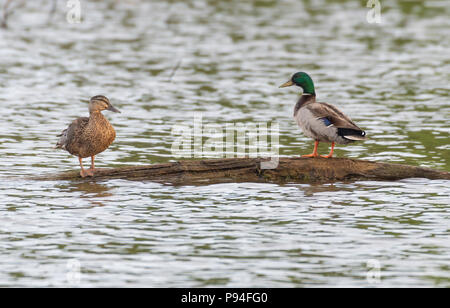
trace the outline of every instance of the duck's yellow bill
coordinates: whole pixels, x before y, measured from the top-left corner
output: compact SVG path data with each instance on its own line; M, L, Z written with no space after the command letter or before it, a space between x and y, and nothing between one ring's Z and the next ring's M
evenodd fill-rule
M278 87L281 88L282 88L294 85L294 83L290 80L280 86Z

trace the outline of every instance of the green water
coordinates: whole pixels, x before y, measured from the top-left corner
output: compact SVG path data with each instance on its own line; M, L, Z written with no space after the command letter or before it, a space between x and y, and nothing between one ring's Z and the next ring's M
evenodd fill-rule
M129 1L81 1L81 23L71 24L66 21L67 8L62 4L49 20L50 1L32 1L16 11L8 21L9 28L0 31L0 286L283 287L342 286L375 287L450 286L450 194L449 181L418 179L390 182L332 183L321 185L233 183L198 186L176 186L119 180L95 182L29 180L31 176L79 169L77 159L62 151L52 150L58 135L75 117L87 115L87 98L99 94L107 95L122 114L104 113L116 129L117 137L112 146L95 160L98 167L148 164L174 161L172 127L182 124L193 126L194 116L202 114L203 124L252 123L279 123L280 156L291 156L310 153L314 143L302 134L291 116L299 91L293 88L278 89L295 71L307 71L314 79L318 100L335 104L368 133L368 141L335 148L336 156L408 164L450 171L449 81L450 75L449 7L444 1L381 1L381 24L368 23L366 1ZM326 154L329 146L321 143L319 152Z

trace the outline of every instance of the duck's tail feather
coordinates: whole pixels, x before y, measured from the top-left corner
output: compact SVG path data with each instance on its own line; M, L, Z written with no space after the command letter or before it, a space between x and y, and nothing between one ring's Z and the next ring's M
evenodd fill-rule
M352 129L346 128L338 128L338 135L342 137L347 139L356 141L359 140L365 140L367 139L365 131L361 130Z
M57 143L53 148L53 149L57 149L60 148L65 149L65 145L67 140L67 129L66 129L61 132L62 133L56 136L60 138Z

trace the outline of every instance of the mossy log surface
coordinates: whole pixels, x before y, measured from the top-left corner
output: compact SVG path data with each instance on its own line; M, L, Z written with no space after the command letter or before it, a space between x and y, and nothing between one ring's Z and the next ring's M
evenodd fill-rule
M53 180L76 180L91 181L113 179L138 180L146 180L177 185L190 184L205 184L227 182L267 182L284 183L288 182L297 183L320 183L337 181L366 180L398 180L408 178L450 179L450 173L426 168L398 164L375 162L343 158L294 158L284 157L279 159L278 167L271 169L261 169L261 162L267 162L269 159L255 158L235 158L223 159L189 160L160 164L102 169L98 169L93 177L80 178L79 170L41 177L38 179Z

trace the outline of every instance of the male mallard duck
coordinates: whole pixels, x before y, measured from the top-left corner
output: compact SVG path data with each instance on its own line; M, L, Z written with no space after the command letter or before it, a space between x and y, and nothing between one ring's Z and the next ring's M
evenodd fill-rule
M315 139L315 144L314 149L312 154L304 155L301 157L318 157L317 149L319 142L331 142L331 152L327 155L321 155L321 157L328 158L332 158L335 143L342 144L347 144L359 140L365 140L366 133L362 130L337 108L330 104L322 102L316 102L316 96L313 82L310 76L302 71L294 74L290 80L279 87L281 88L296 85L303 89L303 93L296 104L294 110L294 118L306 136Z
M91 98L89 104L89 110L90 116L77 118L69 125L67 129L63 130L57 143L55 148L61 148L69 152L70 154L78 156L81 169L80 174L83 177L88 176L93 176L95 171L94 164L95 155L99 154L108 148L114 140L116 135L115 130L106 118L102 115L101 111L106 110L120 113L121 112L110 104L109 99L102 95L98 95ZM91 167L87 170L83 169L82 158L91 157Z

